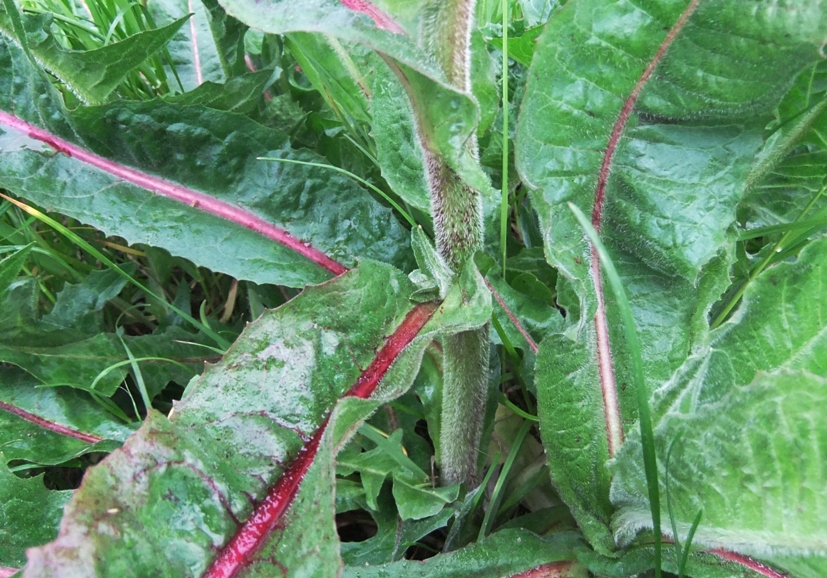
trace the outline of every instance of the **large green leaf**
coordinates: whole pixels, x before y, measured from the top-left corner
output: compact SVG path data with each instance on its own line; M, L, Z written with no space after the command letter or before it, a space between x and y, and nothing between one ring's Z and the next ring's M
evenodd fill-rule
M72 491L51 491L44 487L42 475L27 479L18 478L7 468L5 456L0 452L0 566L22 566L25 561L25 549L48 542L55 537L63 506L71 496Z
M266 576L279 568L293 576L335 576L339 570L338 544L333 521L333 457L340 446L381 402L402 394L412 383L425 347L437 334L479 327L490 317L490 299L479 276L469 269L464 284L453 287L441 305L427 303L412 307L409 297L415 288L404 275L386 265L365 260L359 268L305 292L278 309L268 312L248 327L218 365L210 366L202 377L192 383L169 419L153 411L137 434L90 472L68 506L57 541L43 548L30 551L24 576L122 576L126 574L161 576L203 576L219 576L239 562L242 576ZM273 513L286 507L285 517ZM96 554L77 556L80 550Z
M707 311L729 283L729 267L734 259L736 209L771 112L801 70L819 60L819 47L827 35L827 20L822 2L744 2L721 0L699 2L654 0L642 3L598 0L573 0L555 13L537 43L517 129L517 165L527 184L544 233L547 259L562 273L557 292L574 297L572 326L557 342L566 351L575 349L582 365L556 368L551 344L537 366L548 367L548 382L539 384L544 435L554 454L586 444L595 449L607 435L606 420L599 420L615 380L621 411L607 411L628 430L634 423L635 410L620 322L609 298L606 317L598 313L599 268L567 203L571 202L591 214L626 288L642 343L647 384L651 389L668 379L708 330ZM592 501L605 504L605 484L590 486L590 480L606 477L596 472L614 451L609 447L584 470L564 458L549 465L564 495L584 490ZM607 317L609 335L598 357L598 330ZM572 434L571 440L552 441L547 438L560 430ZM558 395L572 411L556 412ZM599 532L605 547L608 527ZM567 347L558 342L566 338L576 342ZM602 358L604 373L597 372Z
M61 47L50 32L53 17L49 14L33 15L20 15L9 0L4 6L0 6L0 33L20 45L24 45L38 63L55 76L83 101L90 104L102 104L128 73L167 44L187 20L181 17L158 29L141 32L119 42L88 51L70 51ZM19 18L20 29L13 24ZM9 6L15 10L11 14L8 10Z
M739 310L705 342L655 395L654 418L661 479L669 481L669 498L679 523L678 530L683 535L700 508L704 510L703 520L694 538L698 544L760 556L791 554L820 557L827 554L827 473L824 468L827 440L821 417L827 394L827 321L827 301L823 288L827 282L827 240L823 239L805 249L796 262L784 263L764 272L749 289ZM626 543L636 531L651 523L641 488L646 488L641 467L639 436L632 435L617 456L611 497L619 509L615 522L620 543ZM673 442L675 446L666 471L666 456Z
M51 92L41 76L13 45L0 46L0 110L14 111L15 117L0 111L2 158L0 185L51 210L56 210L128 240L161 246L200 265L244 279L296 286L319 282L345 270L343 263L353 265L357 254L408 266L410 257L405 241L407 234L388 210L382 207L361 187L341 176L298 165L259 161L257 157L266 156L316 162L323 160L312 152L291 150L287 137L239 115L205 108L153 101L140 103L121 102L105 107L79 109L70 114L61 112L47 96Z

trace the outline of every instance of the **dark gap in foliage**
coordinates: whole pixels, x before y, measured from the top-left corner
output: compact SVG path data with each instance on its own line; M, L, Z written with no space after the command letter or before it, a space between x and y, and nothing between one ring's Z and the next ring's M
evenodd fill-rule
M445 543L446 534L445 529L438 529L428 534L422 538L415 544L409 547L405 552L404 558L410 560L415 560L422 561L433 557L441 552Z
M341 542L363 542L375 536L378 531L378 526L369 512L360 509L341 513L336 515L336 527Z

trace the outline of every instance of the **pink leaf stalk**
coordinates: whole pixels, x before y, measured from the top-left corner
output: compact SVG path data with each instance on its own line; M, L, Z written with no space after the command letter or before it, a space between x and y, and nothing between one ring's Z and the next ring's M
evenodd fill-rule
M227 545L222 549L205 574L203 578L232 578L251 561L256 552L276 526L297 495L300 486L315 458L321 440L328 424L326 419L313 435L310 442L303 447L291 464ZM366 399L371 395L396 359L413 340L432 316L438 306L434 303L424 303L416 306L388 338L371 363L363 372L345 396Z
M532 569L509 577L510 578L570 578L575 575L571 572L574 562L568 561L561 561L547 564Z
M262 235L290 249L322 267L335 275L339 275L349 270L344 265L334 260L318 249L292 235L288 232L243 209L210 196L115 162L90 152L10 114L0 110L0 126L6 126L44 143L61 153L87 164L122 180L162 196L188 205L194 209L216 216Z
M743 566L767 578L790 578L785 574L781 573L748 556L720 549L714 549L709 552L723 559Z
M366 15L372 19L377 27L381 29L387 30L396 34L405 34L404 30L395 20L372 3L366 0L341 0L342 4L349 9Z
M92 444L100 442L103 438L82 432L45 419L17 407L0 401L0 410L8 412L39 427L65 436L70 437Z
M605 306L599 259L596 250L592 246L590 268L597 296L597 311L595 317L598 365L603 396L609 456L613 457L623 442L624 434L618 399ZM603 219L605 200L605 192L613 161L619 142L638 99L645 85L675 39L699 4L700 0L692 0L671 29L628 96L614 125L603 158L596 187L592 212L592 224L596 231L600 234Z
M193 4L193 0L188 0L188 10L191 15L189 19L191 39L191 41L193 52L193 59L196 76L196 81L199 86L203 83L202 69L200 59L200 54L197 41L197 34Z

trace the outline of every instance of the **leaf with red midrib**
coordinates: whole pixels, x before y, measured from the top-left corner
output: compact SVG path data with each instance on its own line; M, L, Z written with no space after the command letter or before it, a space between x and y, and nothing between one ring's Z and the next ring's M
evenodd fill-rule
M490 311L480 310L473 300L462 310L456 309L458 289L437 309L435 304L412 305L407 298L415 289L404 275L385 265L367 261L358 268L327 283L309 289L277 310L269 311L248 327L222 360L191 385L169 420L153 412L136 435L89 472L66 510L57 541L32 551L23 576L204 576L248 576L298 572L308 564L315 568L313 575L324 576L340 566L334 522L332 462L335 450L381 402L400 394L410 387L427 341L452 324L481 324Z
M91 451L110 451L116 449L135 429L123 425L97 404L85 393L66 387L41 387L40 381L16 367L6 366L0 368L0 446L7 460L24 460L41 464L57 464Z
M538 358L538 389L542 431L556 485L596 547L607 553L615 548L610 531L609 475L604 466L635 422L636 411L619 317L602 297L600 270L567 203L572 202L591 214L627 290L641 339L648 388L664 382L686 357L695 341L707 331L706 312L726 286L735 240L732 227L745 180L761 140L769 113L799 71L816 61L825 33L823 8L801 0L776 13L772 2L747 3L718 0L651 1L643 5L619 1L577 0L560 9L537 42L517 131L516 164L534 190L530 193L544 232L547 260L561 272L559 293L574 325L567 333L546 338Z
M162 102L117 102L106 106L65 111L39 95L53 93L14 44L0 40L0 86L14 82L15 91L0 92L0 186L49 210L55 210L134 243L145 243L160 247L210 269L260 283L275 283L296 287L321 282L345 271L359 257L369 257L407 268L411 261L406 232L394 216L354 182L338 174L294 164L290 165L261 161L258 157L277 157L314 162L323 160L311 152L292 150L287 136L238 114L201 107ZM342 224L341 215L349 215L348 223ZM34 101L42 108L30 110Z
M220 553L207 572L204 578L231 578L241 568L247 565L268 535L278 523L285 510L289 508L298 489L317 453L320 441L327 428L327 419L315 433L309 443L303 447L291 465L230 542ZM387 340L372 362L358 378L355 385L344 396L365 399L370 397L395 360L417 335L434 313L436 306L432 303L424 303L414 307Z

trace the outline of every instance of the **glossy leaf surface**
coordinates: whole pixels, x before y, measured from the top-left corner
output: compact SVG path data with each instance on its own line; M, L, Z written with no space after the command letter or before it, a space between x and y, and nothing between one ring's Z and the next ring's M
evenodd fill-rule
M145 575L200 576L214 563L207 576L225 576L224 570L240 559L244 575L272 574L274 565L295 570L297 575L334 576L340 564L332 518L332 461L334 450L382 400L401 394L413 381L424 347L439 331L464 329L483 323L491 309L487 293L465 286L466 308L457 308L464 296L457 286L436 311L432 304L419 304L413 312L408 297L414 288L405 277L386 265L365 261L360 268L312 289L252 323L220 363L191 385L169 420L154 412L125 446L87 474L83 490L74 494L56 542L31 554L26 576L117 576L130 570ZM240 555L264 511L284 498L288 522L268 529L259 547ZM294 503L277 489L305 477ZM308 507L321 508L323 524L302 513ZM71 552L92 547L96 557L79 559ZM358 399L369 394L381 378L381 388L372 399ZM414 342L401 354L403 344ZM165 556L148 555L161 550Z
M353 265L356 255L388 260L404 267L408 261L407 235L388 209L380 207L362 188L342 176L312 172L307 167L260 161L256 157L269 156L319 162L315 153L291 150L286 136L235 114L199 107L156 102L114 104L107 107L79 109L67 117L47 99L33 99L31 91L51 92L17 49L6 44L0 51L0 108L16 112L0 122L3 157L0 185L48 209L57 210L131 241L164 247L172 253L239 278L299 287L323 280L346 269L336 258ZM40 141L28 137L38 126L57 131L38 133ZM82 147L69 152L70 142L83 143ZM57 134L68 136L63 145Z
M3 367L0 371L0 444L6 460L23 460L38 464L58 464L83 454L91 452L109 452L118 447L135 430L133 426L125 425L93 401L86 393L63 387L40 387L40 383L17 368Z

